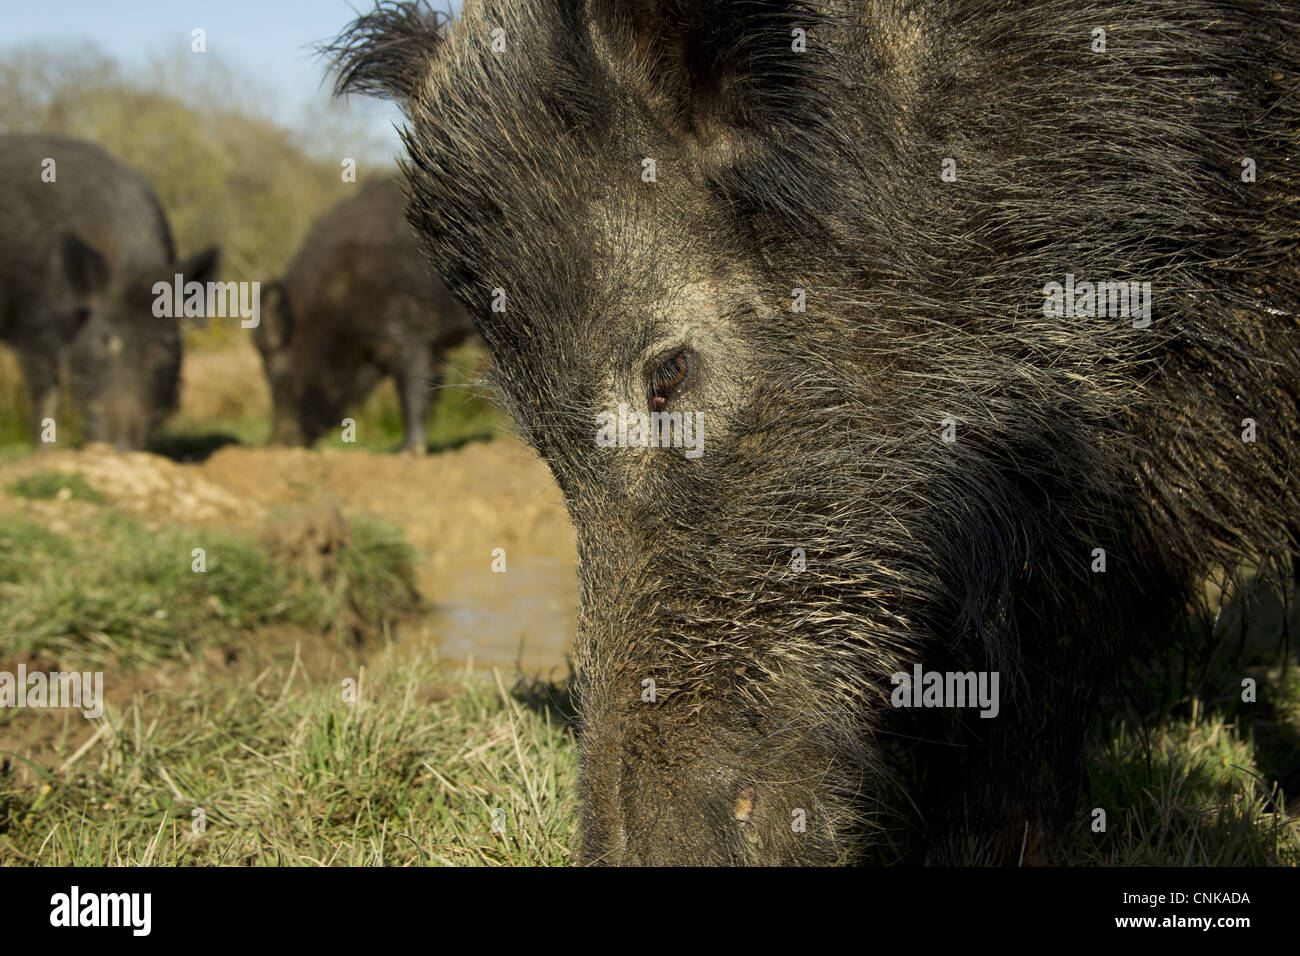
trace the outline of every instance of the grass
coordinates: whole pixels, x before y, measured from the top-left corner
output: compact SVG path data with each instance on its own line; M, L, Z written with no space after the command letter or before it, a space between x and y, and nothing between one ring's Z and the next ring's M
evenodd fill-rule
M1285 802L1263 771L1250 723L1233 723L1217 712L1201 712L1197 701L1198 713L1190 718L1165 722L1144 737L1128 724L1118 723L1102 742L1091 763L1092 803L1109 811L1106 832L1079 839L1076 851L1080 863L1128 866L1165 865L1300 865L1300 818L1287 815ZM1295 667L1290 685L1281 683L1280 669L1274 676L1276 690L1296 693Z
M28 414L30 404L26 386L12 354L7 352L0 355L0 450L23 451L30 445Z
M100 504L104 501L103 497L88 484L82 475L51 470L43 470L22 477L9 484L6 490L10 494L18 497L35 500L52 500L60 497Z
M413 610L420 604L413 582L414 553L401 532L382 521L354 518L350 523L351 534L346 546L339 553L336 580L341 583L342 603L363 626L373 627L386 621L395 609Z
M434 684L443 674L434 664L418 663L387 670L378 678L363 677L358 701L345 702L337 686L313 682L301 672L243 689L203 683L177 694L138 696L123 708L109 707L90 746L74 749L69 735L53 769L36 768L37 784L22 789L0 775L0 859L39 865L438 865L561 864L569 862L573 843L575 758L569 731L517 702L501 683L464 673L451 685Z
M382 632L395 618L416 608L411 551L395 528L370 519L353 519L346 542L332 562L323 564L314 576L274 555L276 544L221 530L149 529L135 519L109 510L88 520L76 536L57 534L22 518L0 518L0 646L10 652L44 652L101 666L150 666L205 643L231 639L243 630L281 623L348 636Z

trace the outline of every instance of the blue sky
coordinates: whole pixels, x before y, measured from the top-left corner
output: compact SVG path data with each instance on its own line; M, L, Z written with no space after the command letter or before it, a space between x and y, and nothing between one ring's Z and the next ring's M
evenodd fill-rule
M193 28L206 29L208 52L226 68L235 70L266 94L259 107L268 117L291 126L304 105L329 98L322 63L313 56L312 44L332 39L356 14L347 0L0 0L0 55L14 45L36 44L77 47L88 41L119 61L128 72L159 58L173 58L189 52ZM348 109L366 118L367 124L396 149L398 145L390 126L401 118L393 107L370 99L351 98ZM372 0L354 0L358 10L370 9Z

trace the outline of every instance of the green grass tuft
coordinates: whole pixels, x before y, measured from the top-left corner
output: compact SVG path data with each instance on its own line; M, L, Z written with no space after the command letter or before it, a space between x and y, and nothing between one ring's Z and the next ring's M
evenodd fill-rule
M9 484L6 490L10 495L35 500L52 500L60 497L86 501L102 505L105 500L102 495L88 484L81 474L51 470L42 470L17 479Z
M280 622L318 631L332 630L360 637L380 632L415 605L411 552L398 532L379 522L359 520L337 558L341 572L324 582L273 556L266 544L240 534L213 530L149 529L132 517L111 513L86 526L75 538L40 529L20 519L0 518L0 647L19 652L42 651L105 663L129 662L136 666L152 664L190 651L204 642L229 639L241 631ZM199 571L195 549L202 549L203 571Z

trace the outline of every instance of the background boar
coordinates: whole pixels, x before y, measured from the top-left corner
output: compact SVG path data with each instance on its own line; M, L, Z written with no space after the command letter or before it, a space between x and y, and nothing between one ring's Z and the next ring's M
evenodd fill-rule
M271 387L274 409L272 443L309 446L329 428L338 428L346 410L363 400L383 377L394 377L404 418L404 451L423 453L426 447L426 420L432 396L440 382L446 350L462 342L473 329L467 315L439 279L431 275L402 212L402 195L396 182L385 179L363 185L356 196L339 203L314 225L281 281L263 289L261 322L254 333Z
M1084 741L1102 691L1138 653L1177 640L1203 574L1253 558L1282 578L1296 549L1300 499L1297 239L1300 233L1300 22L1284 2L776 2L470 0L451 26L418 7L387 5L356 23L338 44L342 89L391 94L408 110L410 216L434 265L469 309L492 354L503 399L560 484L577 531L582 588L576 662L582 733L583 860L639 863L834 862L860 850L887 765L880 735L910 742L911 799L932 860L1014 860L1022 847L1076 826ZM692 460L679 448L600 447L596 417L618 407L703 415L706 453ZM892 675L924 669L1001 675L996 718L970 708L898 709ZM1150 282L1149 312L1061 306L1051 283Z
M120 448L143 448L151 429L176 406L182 344L178 318L154 316L155 282L173 284L176 273L203 284L216 276L218 255L212 248L182 264L177 263L168 224L158 200L141 175L91 143L47 135L0 135L0 338L16 350L31 395L33 436L40 448L40 421L57 417L60 364L67 368L72 392L83 416L87 440L109 442ZM46 160L54 160L51 181L45 182Z

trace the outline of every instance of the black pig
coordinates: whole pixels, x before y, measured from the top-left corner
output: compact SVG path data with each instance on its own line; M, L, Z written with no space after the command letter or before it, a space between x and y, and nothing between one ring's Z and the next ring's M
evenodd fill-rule
M218 256L213 248L179 264L162 206L142 176L94 144L51 135L4 135L0 137L0 338L15 349L31 394L34 439L43 436L41 421L57 417L60 365L67 367L71 389L83 416L87 440L109 442L121 448L142 449L152 428L176 406L182 349L179 319L155 315L156 283L174 286L175 276L205 284L216 275Z
M426 420L433 392L440 382L446 350L464 341L472 329L469 317L438 278L430 274L403 214L400 187L388 178L362 185L357 195L337 204L313 226L282 280L263 288L261 319L254 332L271 388L274 408L272 443L309 446L329 428L338 428L346 409L362 400L387 375L395 379L404 419L404 450L417 454L426 451Z
M355 23L336 45L341 89L391 94L405 107L409 217L435 267L470 311L493 357L502 398L560 484L577 531L582 595L575 658L581 719L582 859L595 863L827 862L852 858L865 843L888 764L881 737L912 742L913 794L929 861L1015 861L1022 845L1053 846L1078 820L1083 747L1103 689L1138 655L1176 640L1204 573L1251 559L1283 580L1300 540L1300 17L1293 3L1268 0L957 0L808 3L779 0L467 0L456 23L414 5L385 5ZM655 415L675 431L652 442L630 416ZM960 698L949 673L972 679ZM692 422L695 455L678 433Z

